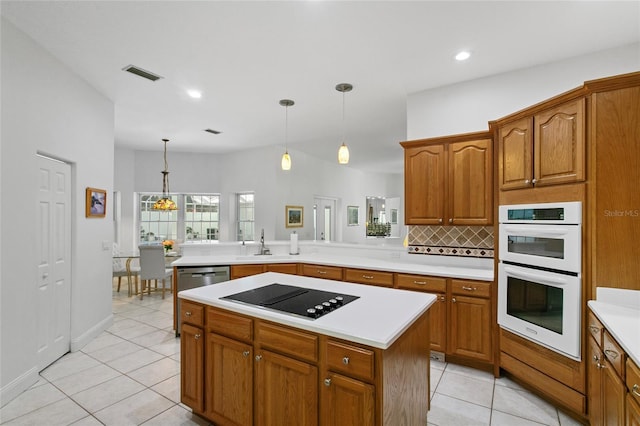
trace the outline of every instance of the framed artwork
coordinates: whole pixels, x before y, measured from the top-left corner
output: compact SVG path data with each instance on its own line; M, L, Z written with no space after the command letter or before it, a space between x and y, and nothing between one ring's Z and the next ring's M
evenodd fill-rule
M359 206L347 206L347 225L350 226L358 226L359 224Z
M287 205L285 208L285 220L286 228L303 227L303 206L294 206Z
M90 217L101 218L105 217L106 213L107 201L107 197L106 190L99 189L87 187L86 190L86 217Z
M391 209L391 224L397 224L398 222L398 210L396 209Z

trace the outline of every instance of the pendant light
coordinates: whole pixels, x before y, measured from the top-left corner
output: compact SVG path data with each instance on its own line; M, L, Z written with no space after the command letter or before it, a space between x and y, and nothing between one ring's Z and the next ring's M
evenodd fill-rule
M345 142L346 138L345 115L345 92L350 92L354 87L350 84L346 83L342 83L335 86L337 91L342 92L343 96L342 119L343 132L342 137L342 143L339 149L338 154L338 160L339 164L348 164L349 160L349 150Z
M168 177L169 173L166 152L166 145L169 140L167 139L161 139L164 143L164 169L161 173L163 174L163 181L162 198L156 201L153 206L151 210L168 211L177 210L177 206L175 202L170 198L169 193L169 182Z
M291 158L289 154L287 149L288 135L288 107L294 105L294 101L287 99L283 99L279 101L280 105L285 107L285 152L282 157L281 162L281 168L286 171L291 169Z

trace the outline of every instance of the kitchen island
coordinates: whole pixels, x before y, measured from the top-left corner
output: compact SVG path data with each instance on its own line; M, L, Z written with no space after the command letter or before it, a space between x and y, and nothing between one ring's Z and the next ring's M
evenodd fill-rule
M429 308L436 300L435 295L387 288L277 273L265 273L218 284L180 292L182 328L181 349L181 400L196 413L220 425L250 424L307 425L400 425L426 424L429 399ZM355 300L316 319L282 313L220 298L237 293L266 286L275 283L356 296Z

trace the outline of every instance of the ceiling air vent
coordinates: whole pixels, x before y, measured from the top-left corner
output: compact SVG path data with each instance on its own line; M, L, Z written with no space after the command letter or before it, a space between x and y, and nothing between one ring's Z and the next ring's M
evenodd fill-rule
M203 131L217 135L223 132L217 130L211 129L206 129Z
M137 67L133 65L129 65L122 69L123 70L152 81L156 81L164 77L162 77L158 75L145 70L141 68Z

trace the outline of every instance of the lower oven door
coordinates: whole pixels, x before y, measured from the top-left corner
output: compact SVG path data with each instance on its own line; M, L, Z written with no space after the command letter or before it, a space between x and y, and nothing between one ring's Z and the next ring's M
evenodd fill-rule
M498 274L498 322L501 327L575 360L581 360L580 341L581 311L581 281L579 277L507 264L500 262Z

